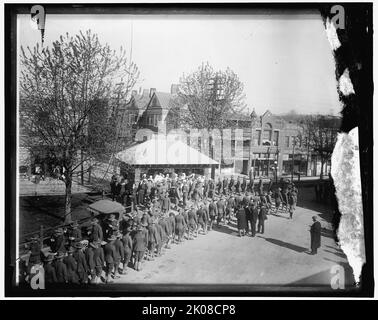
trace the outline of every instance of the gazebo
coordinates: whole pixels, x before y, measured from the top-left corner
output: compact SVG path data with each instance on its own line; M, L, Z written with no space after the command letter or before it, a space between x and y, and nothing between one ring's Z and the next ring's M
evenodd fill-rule
M139 181L140 177L141 171L151 169L162 170L166 168L169 168L177 170L195 170L202 169L206 175L212 169L213 173L218 164L219 163L206 155L189 146L180 140L174 137L155 135L150 139L141 143L136 144L116 154L116 159L132 166L135 168L135 181Z

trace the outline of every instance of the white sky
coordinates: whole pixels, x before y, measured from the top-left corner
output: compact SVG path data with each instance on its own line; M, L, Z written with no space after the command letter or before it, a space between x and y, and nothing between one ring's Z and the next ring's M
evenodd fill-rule
M129 50L133 33L132 57L138 66L141 73L141 77L136 89L148 89L153 87L160 91L170 92L171 83L178 83L181 75L196 70L201 63L207 61L217 69L231 68L244 84L247 105L250 109L255 108L259 115L268 109L274 113L284 113L293 109L300 113L338 113L341 109L336 89L335 68L332 54L320 16L315 14L303 16L296 15L274 16L260 15L224 16L188 15L184 16L164 15L47 15L45 25L45 46L49 46L62 34L68 33L72 35L89 29L98 34L101 42L109 44L112 48L117 49L121 46ZM30 15L19 15L19 45L32 46L41 41L40 33L31 22Z

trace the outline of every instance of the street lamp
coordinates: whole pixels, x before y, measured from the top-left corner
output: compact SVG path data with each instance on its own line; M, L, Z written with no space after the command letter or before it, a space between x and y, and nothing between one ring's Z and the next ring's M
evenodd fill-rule
M276 161L274 161L275 176L275 181L277 185L278 179L277 177L278 173L278 162Z
M253 109L253 110L251 114L250 113L251 123L251 131L250 142L248 167L250 171L250 177L252 177L251 171L252 169L252 160L253 154L252 150L253 142L253 135L254 127L257 117L257 115L254 108ZM254 171L254 168L253 169Z

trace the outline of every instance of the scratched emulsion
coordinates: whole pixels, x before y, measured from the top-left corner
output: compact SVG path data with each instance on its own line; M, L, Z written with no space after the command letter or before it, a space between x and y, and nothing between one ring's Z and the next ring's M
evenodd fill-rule
M334 182L339 210L341 214L341 218L337 232L340 246L346 255L349 263L353 270L355 281L359 284L362 266L365 262L365 252L362 199L359 156L358 133L357 126L348 133L340 133L332 155L331 172Z
M349 263L353 270L355 282L359 284L362 267L365 262L365 251L362 201L358 137L358 128L356 127L348 133L342 133L338 135L337 142L333 151L331 162L331 174L334 181L339 212L341 213L340 222L338 227L337 234L341 248L346 255ZM346 97L355 94L354 88L349 75L349 70L346 68L338 80L338 89L340 96ZM325 24L326 34L334 54L341 46L335 25L327 18Z

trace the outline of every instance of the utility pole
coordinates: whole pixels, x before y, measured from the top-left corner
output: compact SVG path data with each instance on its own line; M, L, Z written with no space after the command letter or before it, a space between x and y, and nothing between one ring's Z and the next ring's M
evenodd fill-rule
M257 117L257 115L254 108L253 109L253 110L251 114L250 113L251 121L251 132L249 148L249 155L248 166L250 172L252 170L252 166L253 150L252 151L253 145L253 133L255 124ZM253 162L253 174L254 172L254 166L255 164L253 160Z
M294 155L295 147L297 143L297 137L294 137L292 144L293 144L292 155L292 163L291 182L293 182L294 170Z

